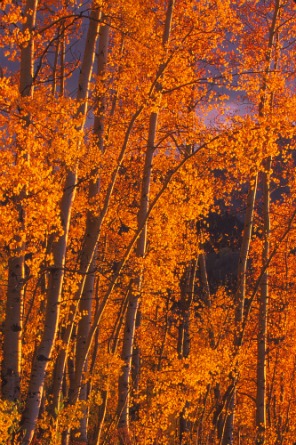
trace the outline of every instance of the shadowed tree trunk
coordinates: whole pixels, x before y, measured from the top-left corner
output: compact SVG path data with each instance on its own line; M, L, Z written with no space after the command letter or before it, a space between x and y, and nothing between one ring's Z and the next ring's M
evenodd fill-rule
M235 342L235 347L238 348L242 345L242 329L244 318L244 313L247 287L246 286L247 266L253 227L254 212L257 189L258 176L257 173L249 187L243 233L242 242L240 252L237 276L236 309L235 318L236 329ZM233 441L234 417L235 412L236 386L235 376L231 376L232 381L226 392L227 396L224 403L225 414L221 413L221 420L218 435L221 439L221 445L232 445Z
M4 328L3 354L3 358L1 370L1 378L2 394L3 398L12 401L18 400L20 395L20 374L22 351L22 320L24 289L25 272L24 255L24 243L20 237L16 236L15 241L19 246L11 253L12 255L8 262L8 276L7 297ZM27 0L24 13L26 18L26 22L23 27L23 33L29 32L29 39L21 49L20 78L19 89L21 96L32 96L33 92L34 58L34 40L32 34L36 19L37 0ZM14 196L18 214L18 221L23 228L25 216L21 201L25 196L26 192L24 188L18 196ZM28 157L28 155L23 153L23 156Z
M181 360L188 357L190 352L190 321L191 309L194 292L194 286L196 275L198 260L198 258L190 264L184 274L184 278L180 284L181 292L181 299L179 303L179 318L178 341L178 345L177 350L179 359ZM192 442L189 436L192 424L186 417L186 411L190 406L188 400L179 416L179 445L188 445ZM186 394L186 387L184 387L184 391Z

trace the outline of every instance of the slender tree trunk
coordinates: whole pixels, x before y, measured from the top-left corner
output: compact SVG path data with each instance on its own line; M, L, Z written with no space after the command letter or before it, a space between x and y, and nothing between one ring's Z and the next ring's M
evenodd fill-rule
M29 32L30 37L26 45L21 48L20 79L20 83L19 88L21 96L32 96L33 92L34 63L34 40L33 31L35 26L38 0L27 0L25 10L26 23L24 24L23 31L24 33Z
M255 202L257 192L258 174L256 174L253 181L250 185L250 188L248 193L246 211L244 225L242 242L239 259L237 278L236 308L236 327L237 331L236 338L236 342L237 346L240 346L242 341L242 324L244 317L247 286L246 288L247 265L252 234L253 229L253 225Z
M103 390L102 392L101 390L102 399L102 403L99 408L98 419L98 424L96 430L95 437L93 443L93 445L100 445L101 441L102 432L107 410L108 396L109 395L107 390Z
M14 401L18 400L20 395L20 381L21 359L22 322L23 302L24 267L24 257L20 256L11 258L8 263L8 284L6 310L6 316L4 326L3 359L1 371L2 383L2 397L7 400Z
M247 200L246 213L245 217L242 242L240 252L237 276L236 308L235 321L236 326L235 347L238 348L242 345L242 326L244 318L244 313L247 287L246 286L247 267L248 259L253 227L254 212L257 189L258 175L256 174L253 181L250 185ZM223 424L223 432L222 445L233 445L233 438L234 420L236 400L236 384L235 377L232 377L233 380L228 389L231 389L227 403L227 407Z
M87 292L90 303L92 299L91 289L93 289L94 273L89 274L92 267L91 264L95 265L96 246L98 237L98 229L99 225L98 218L92 211L88 211L84 239L80 261L80 269L83 278L75 297L71 311L71 318L68 326L65 330L62 336L64 347L60 352L56 365L53 392L54 399L53 408L56 409L62 390L62 384L67 354L67 349L71 338L73 327L73 322L78 309L81 313L84 304L81 300L81 295L83 300L83 294ZM98 67L97 72L98 76L103 76L107 60L109 36L109 24L101 27L99 40L98 57ZM95 117L94 130L98 137L98 147L100 151L104 150L103 140L104 122L104 104L105 98L99 99L99 114ZM96 179L97 171L93 170L91 174L88 196L90 202L92 203L99 193L99 180ZM80 329L78 334L78 338L84 338L84 343L88 335L90 326L90 320L86 324L80 325ZM78 373L77 362L82 360L81 356L84 350L81 343L77 350L77 356L75 360L75 368ZM69 399L73 401L74 393L74 387ZM81 381L82 374L79 378ZM89 318L90 316L90 308L89 310Z
M117 411L119 419L118 426L122 443L129 440L130 402L131 380L132 361L133 355L135 331L137 314L139 305L139 301L141 289L141 272L138 281L135 285L138 288L133 290L130 295L127 311L123 343L122 358L124 362L123 371L119 379L119 397ZM148 144L145 161L142 186L140 207L138 215L138 226L141 227L146 218L149 205L150 183L155 140L158 114L153 112L150 117ZM136 254L139 258L144 257L146 252L147 232L147 221L137 242Z
M74 171L68 171L63 196L61 202L61 217L64 233L52 247L53 261L53 265L50 270L46 309L43 334L33 363L26 404L22 419L22 429L24 432L24 436L22 440L22 445L29 445L33 437L39 412L48 362L51 360L51 355L58 329L59 313L64 273L64 268L72 205L74 198L77 179L77 169ZM84 56L80 71L77 100L84 100L79 111L84 116L83 129L86 117L88 93L88 88L92 72L97 37L99 25L100 11L94 8L91 12Z
M265 171L263 173L263 241L262 264L264 272L261 278L261 290L259 298L259 314L258 325L257 348L257 377L256 400L256 426L257 432L256 441L256 445L264 445L266 442L266 402L267 398L266 389L266 371L267 349L267 327L269 294L269 269L265 266L269 263L270 249L270 186L271 164L272 160L270 156L263 163ZM269 35L268 50L266 54L266 70L261 93L261 100L259 110L260 117L273 112L273 92L269 97L267 94L267 81L271 69L276 69L278 60L273 60L275 66L271 67L272 59L272 51L276 34L276 30L281 8L281 0L275 0L272 22L269 31Z
M3 356L1 371L1 380L2 394L3 398L12 401L18 400L20 396L20 375L22 351L22 319L24 291L25 269L23 249L24 251L24 244L17 235L14 241L20 245L12 252L12 256L8 262L8 276L7 297L4 327ZM37 0L27 0L24 14L27 20L23 28L24 33L29 32L29 41L21 48L20 80L19 89L21 96L32 96L33 92L34 46L34 39L32 35L32 31L35 25L37 5ZM21 201L25 196L26 192L24 188L19 195L15 199L18 212L18 219L21 226L23 226L25 217ZM24 156L29 157L25 153Z
M118 404L117 408L119 437L122 444L130 442L130 405L132 366L134 347L136 323L142 284L142 273L140 270L138 279L135 285L135 289L131 293L127 310L123 343L122 358L124 362L122 373L119 379L118 392ZM150 183L152 168L152 163L155 146L158 116L158 112L152 112L149 121L148 140L142 182L140 207L138 214L138 227L144 227L138 240L136 250L136 256L140 258L144 257L146 253L147 233L147 216L149 208L150 188ZM169 41L174 4L174 0L170 0L168 4L165 24L163 36L163 46L165 47ZM161 101L161 94L156 91L157 100ZM161 76L163 68L159 66L159 72Z
M76 354L75 361L79 358L80 351L82 351L87 339L90 330L92 315L92 310L94 294L95 274L94 272L88 274L86 281L80 304L80 314L81 318L78 325L77 338L76 350ZM85 407L83 416L80 422L80 427L78 431L80 440L88 444L88 435L87 431L88 427L88 411ZM89 381L84 381L82 385L81 390L79 396L79 401L87 401L89 392ZM84 372L87 372L88 366L87 360L84 364ZM93 261L93 265L96 263Z
M269 273L268 268L266 268L261 281L261 291L259 299L259 310L257 350L257 382L256 405L256 424L257 432L256 445L265 445L266 421L266 401L267 397L266 390L266 370L267 348L267 326L268 312L269 290ZM266 170L263 174L263 234L264 238L263 245L262 264L264 268L269 258L270 248L270 179L271 159L268 159L265 165Z
M202 445L206 443L206 441L204 437L204 423L206 411L207 402L209 394L210 394L211 386L209 383L207 386L206 392L203 398L202 399L202 410L197 426L197 431L195 445Z
M222 445L233 445L234 433L235 408L236 402L236 384L235 379L233 379L233 383L229 386L228 391L229 389L229 396L227 400L225 405L226 407L226 412L223 426L223 430Z
M193 300L194 286L198 261L198 257L187 269L185 272L184 281L181 285L181 299L179 303L180 305L180 315L178 335L178 356L180 360L189 356L190 350L190 319L191 305ZM186 417L186 411L190 406L189 402L187 401L179 416L179 445L188 445L191 441L188 436L192 426L191 422ZM184 387L184 391L186 394L186 387Z
M131 379L132 363L137 313L139 306L139 301L141 289L141 271L138 280L134 285L138 288L131 292L127 309L126 320L123 343L122 358L124 362L123 371L119 379L119 395L117 411L119 417L118 426L122 443L129 440L130 404ZM138 214L138 226L141 227L146 218L149 206L150 182L157 124L158 113L153 112L150 117L148 143L145 160L141 196L140 208ZM147 232L147 222L146 222L137 243L136 254L139 258L144 257L146 252Z

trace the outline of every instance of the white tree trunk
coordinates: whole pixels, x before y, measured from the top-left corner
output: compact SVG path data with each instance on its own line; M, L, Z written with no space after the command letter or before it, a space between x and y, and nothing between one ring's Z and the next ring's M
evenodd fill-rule
M61 202L61 217L64 233L52 247L53 263L50 272L47 296L47 302L43 334L33 363L26 404L22 420L22 427L24 434L22 445L28 445L32 440L38 417L48 362L51 360L51 355L58 329L59 313L60 304L64 274L64 270L67 244L71 214L72 205L74 198L77 179L77 170L73 171L68 171L63 196ZM82 104L79 110L83 115L84 120L82 126L82 130L86 119L88 92L89 83L92 73L94 57L99 26L100 12L97 8L91 11L84 55L80 71L77 99L82 100Z
M97 216L90 211L88 211L83 245L81 255L79 268L83 277L75 297L73 305L71 309L71 319L69 325L62 336L65 347L59 354L55 370L53 390L54 401L53 406L54 411L58 406L62 389L62 384L67 356L67 347L71 338L73 327L73 321L78 308L80 312L84 311L86 302L84 299L86 294L90 305L87 309L88 315L84 317L85 323L79 323L78 332L78 338L79 345L76 349L75 368L76 373L80 373L79 377L76 375L75 381L81 381L82 375L82 370L85 365L79 370L78 362L84 361L84 347L90 328L91 305L93 296L92 293L94 281L94 273L89 274L90 270L95 266L95 261L96 247L99 234L100 222ZM103 76L107 61L109 41L109 25L101 26L99 39L98 58L97 72L98 76ZM99 114L96 116L94 124L94 131L98 138L98 146L100 151L104 150L103 140L104 124L104 107L105 97L99 99ZM94 179L98 171L94 170L91 173L91 178L88 195L90 202L98 195L100 187L99 180ZM71 403L80 391L73 388L73 392L70 396ZM79 339L84 339L81 343Z
M257 350L257 381L256 404L256 426L257 430L256 445L265 445L266 421L266 369L267 347L267 326L268 314L269 292L269 270L265 266L269 260L270 250L270 179L271 159L268 159L266 163L266 170L263 174L263 234L264 240L262 258L262 266L265 270L261 280L261 292L259 298L259 312L258 327Z
M20 378L21 360L22 322L23 300L24 268L24 256L11 258L8 263L8 284L6 310L6 316L4 325L3 358L1 371L2 383L2 397L11 401L15 401L19 399L20 393Z
M119 379L118 394L118 404L117 409L119 434L121 442L129 441L130 431L130 398L132 385L131 384L132 366L137 316L141 291L142 272L140 270L138 280L134 283L135 287L134 292L131 292L126 317L126 324L124 334L122 356L124 363L121 375ZM153 156L155 148L155 144L158 116L158 112L152 112L150 116L148 135L148 140L143 173L140 206L138 214L138 226L143 228L137 243L136 254L138 258L144 257L146 253L147 235L147 216L149 208L150 186ZM174 5L174 0L170 0L168 4L162 42L165 47L169 41ZM159 67L159 73L162 73L162 67ZM161 92L158 98L161 101Z

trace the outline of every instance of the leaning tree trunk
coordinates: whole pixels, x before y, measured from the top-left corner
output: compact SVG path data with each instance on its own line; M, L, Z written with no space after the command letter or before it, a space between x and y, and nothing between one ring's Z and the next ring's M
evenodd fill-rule
M54 244L52 248L53 262L49 275L49 281L47 295L47 300L43 334L34 358L26 403L22 419L22 426L23 434L22 445L27 445L31 443L34 433L39 413L48 362L51 360L51 355L58 329L59 312L64 274L64 268L71 213L72 205L74 198L77 179L77 169L74 171L68 171L60 207L62 224L64 232ZM96 43L99 26L100 13L99 9L94 8L91 12L85 50L80 73L77 99L84 101L78 112L83 114L84 120L81 129L83 129L86 117L88 93L89 84L92 72Z
M20 374L22 350L22 319L25 275L24 252L23 254L24 246L20 236L15 235L15 241L19 246L11 253L12 255L8 262L8 284L7 289L6 316L4 324L3 358L1 372L2 397L7 400L14 401L18 400L20 396ZM34 40L32 34L36 19L37 0L27 0L25 11L26 22L23 28L24 33L29 33L29 41L21 48L20 80L19 89L21 96L32 96L33 92L34 58ZM24 188L15 199L18 215L18 221L23 228L25 217L21 201L25 196L26 192ZM27 153L22 155L27 157Z

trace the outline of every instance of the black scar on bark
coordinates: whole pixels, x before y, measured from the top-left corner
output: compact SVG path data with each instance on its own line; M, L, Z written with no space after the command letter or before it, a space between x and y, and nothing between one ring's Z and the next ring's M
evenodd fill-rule
M42 354L41 354L37 356L37 360L40 361L50 361L51 359L47 357L46 357Z
M20 332L22 330L21 326L17 325L18 324L14 324L11 326L11 330L14 332Z

